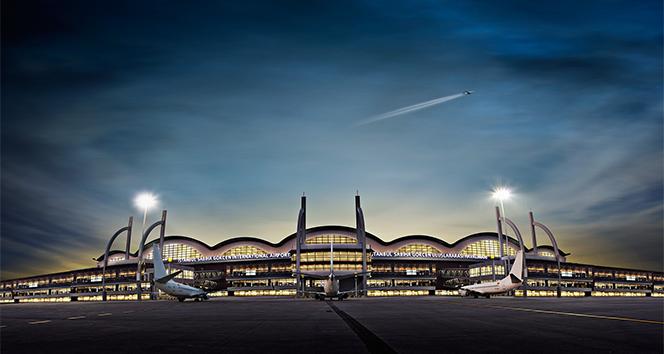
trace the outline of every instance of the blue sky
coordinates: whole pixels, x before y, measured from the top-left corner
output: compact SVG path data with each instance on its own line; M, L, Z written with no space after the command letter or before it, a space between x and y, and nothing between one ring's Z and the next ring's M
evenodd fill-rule
M663 268L662 211L662 5L660 1L512 2L261 2L184 4L177 2L3 2L2 41L2 278L91 266L110 236L131 214L138 216L131 199L144 189L157 193L169 214L168 234L188 235L212 244L234 236L258 236L274 241L294 232L300 193L309 195L308 225L354 225L353 194L361 191L369 231L387 240L409 234L430 234L451 242L470 233L494 230L493 203L488 197L492 186L505 183L515 189L515 198L505 205L507 213L527 233L527 210L552 229L572 261L651 269ZM476 90L474 95L359 128L354 123L376 114L469 89Z

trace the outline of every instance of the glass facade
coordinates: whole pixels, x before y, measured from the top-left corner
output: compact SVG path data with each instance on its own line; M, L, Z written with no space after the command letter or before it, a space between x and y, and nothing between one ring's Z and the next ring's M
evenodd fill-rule
M164 249L162 253L162 257L168 261L184 259L188 259L202 257L201 253L199 251L188 245L179 243L164 243ZM151 250L149 253L145 255L145 259L153 259L153 254Z
M334 262L362 262L362 255L361 251L334 251ZM302 253L300 258L302 263L315 262L327 262L329 265L330 259L330 252L325 252L317 251L315 252L310 252ZM369 254L367 254L367 259L370 259ZM293 259L297 256L293 255Z
M572 280L562 280L559 285L563 288L591 288L592 286L592 282L590 281L586 281L580 280L582 281ZM556 280L549 280L548 282L548 286L553 287L557 287L558 285L558 281Z
M256 274L268 272L269 266L268 264L234 264L229 267L230 269L230 274L236 276L240 276L245 275L248 273L252 273Z
M330 266L328 262L328 264L301 264L301 271L326 271L330 270ZM347 271L362 271L362 264L340 264L334 263L334 270ZM368 267L370 272L371 268Z
M430 272L431 270L431 265L428 263L397 263L399 264L394 264L394 271L397 272L415 271L422 272Z
M390 279L368 279L367 282L367 286L371 288L372 287L376 288L379 287L385 287L392 286L392 283Z
M440 296L458 296L459 294L460 293L456 290L435 290L435 295Z
M494 266L490 265L485 266L470 268L469 273L470 277L476 277L489 275L493 275ZM495 274L499 274L501 275L505 274L505 269L503 265L495 265Z
M228 250L221 255L225 256L247 255L262 254L267 254L268 252L254 246L244 245L246 246L240 246L232 248Z
M332 243L337 244L356 244L357 240L354 238L349 236L337 234L326 234L322 235L315 236L305 240L305 244L328 244Z
M611 291L592 291L592 296L618 297L641 297L646 296L646 294L642 292L631 292Z
M235 291L234 294L236 296L294 296L296 292L295 289L289 289L285 290L249 290Z
M234 243L226 252L198 251L196 243L183 243L181 238L167 239L164 248L164 257L174 262L167 266L171 272L181 270L178 281L210 290L210 296L238 296L295 295L296 278L292 275L296 262L295 249L276 248L251 241ZM415 296L422 295L457 296L456 287L467 284L490 281L494 272L502 278L505 268L501 261L461 257L435 257L422 255L446 253L442 242L439 249L430 238L401 240L396 247L384 242L377 245L368 234L367 268L371 273L367 280L368 296ZM562 296L664 296L664 273L633 270L569 263L562 257L561 261L560 282ZM104 289L101 285L101 268L89 268L80 270L0 282L0 302L100 301ZM345 245L334 250L334 270L341 272L360 272L362 268L362 254L352 233L332 230L312 234L301 254L301 270L324 273L330 270L330 242ZM546 258L532 257L527 259L528 275L528 296L557 296L558 269L551 250L545 248L538 253ZM107 300L136 300L136 269L135 258L128 263L120 262L109 267L106 277ZM498 241L483 235L465 244L460 254L484 257L497 257L499 250ZM151 280L150 262L142 273L148 276L141 284L143 298L168 297L157 293ZM355 280L343 279L341 286L345 290L354 290ZM240 256L262 254L264 257L240 257L224 258L214 256ZM320 281L307 279L308 286L322 285ZM381 249L381 255L372 258L373 248ZM508 254L515 255L517 248L510 244ZM108 259L125 258L119 253ZM186 263L174 264L177 260L188 259ZM525 295L521 289L517 289L516 296ZM146 253L146 258L152 258L152 252Z
M557 291L553 290L528 290L527 296L532 297L557 297ZM586 295L586 293L582 291L561 291L561 297L582 297ZM515 296L524 296L523 290L515 290Z
M43 302L69 302L72 300L68 297L44 297L42 298L33 298L19 299L18 301L21 303Z
M481 240L472 243L466 246L460 253L464 255L470 255L484 257L493 257L495 258L500 256L500 249L498 240ZM516 249L510 245L507 249L507 253L511 256L516 255Z
M555 258L555 254L553 251L543 250L538 250L538 255L544 257Z
M613 278L614 274L613 271L605 270L595 270L594 273L594 277L597 278Z
M393 270L393 268L391 264L381 263L373 263L372 266L373 272L378 273L392 272Z
M366 295L371 297L376 296L424 296L429 295L429 290L368 290Z
M412 243L402 247L397 250L397 252L408 253L441 253L441 251L434 247L429 245L416 243Z
M123 255L117 255L109 257L108 262L109 264L124 260L125 258L125 256Z

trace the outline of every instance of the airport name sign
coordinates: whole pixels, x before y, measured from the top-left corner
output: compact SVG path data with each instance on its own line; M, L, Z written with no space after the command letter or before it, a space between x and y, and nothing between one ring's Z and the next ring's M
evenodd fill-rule
M229 256L220 255L183 259L178 260L179 263L198 263L203 262L226 261L249 260L272 259L290 258L291 256L289 252L285 252L283 253L255 254L241 255L227 255Z
M373 259L386 258L429 258L452 259L476 259L483 260L488 258L484 257L475 255L469 255L454 253L432 253L410 252L375 252L371 255Z

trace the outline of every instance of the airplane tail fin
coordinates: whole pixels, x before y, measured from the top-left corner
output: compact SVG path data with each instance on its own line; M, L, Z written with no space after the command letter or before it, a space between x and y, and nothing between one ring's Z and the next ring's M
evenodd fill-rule
M514 262L510 271L509 276L510 277L512 282L515 283L523 281L523 258L524 256L522 251L518 251L514 260Z
M155 243L153 246L153 255L154 275L154 279L162 279L168 275L165 268L162 258L161 249L160 251L159 245Z

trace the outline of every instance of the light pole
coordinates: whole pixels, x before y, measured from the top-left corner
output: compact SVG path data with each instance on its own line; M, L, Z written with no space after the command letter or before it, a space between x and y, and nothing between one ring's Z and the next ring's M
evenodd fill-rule
M135 197L134 202L137 208L143 211L143 220L142 229L141 236L145 230L146 221L147 215L148 210L153 207L157 205L158 201L157 197L150 193L144 192L146 193L141 193Z
M143 235L145 231L147 215L148 210L153 207L157 205L158 201L157 197L153 194L148 192L144 192L137 195L134 200L134 204L138 209L143 211L143 219L141 235ZM137 281L140 282L140 272L137 272L136 277ZM140 258L138 261L141 262Z
M506 187L495 187L493 190L493 199L499 201L501 213L502 224L505 225L505 220L506 216L504 206L504 201L510 199L512 194L510 189ZM505 239L505 251L508 260L509 260L509 245L507 237ZM502 235L498 235L500 244L499 246L502 252L503 247L502 240ZM504 269L506 274L508 272L507 268L509 265L509 261L506 262L508 266Z

